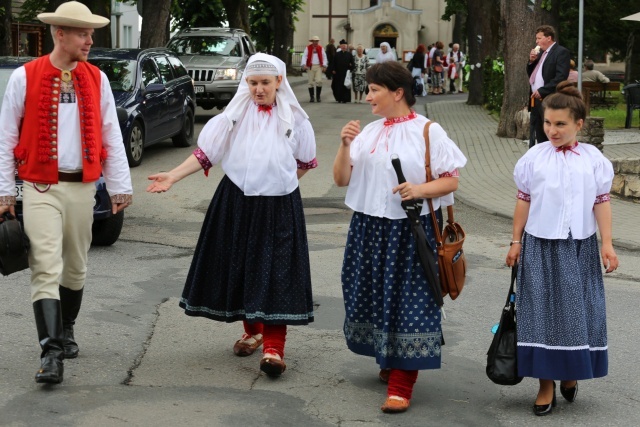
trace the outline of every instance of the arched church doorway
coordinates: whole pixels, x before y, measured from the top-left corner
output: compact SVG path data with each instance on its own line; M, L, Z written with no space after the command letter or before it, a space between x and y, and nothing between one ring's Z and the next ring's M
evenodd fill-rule
M374 43L374 47L379 47L381 43L386 42L393 48L395 48L398 36L398 32L396 28L390 24L380 24L375 28L373 33Z

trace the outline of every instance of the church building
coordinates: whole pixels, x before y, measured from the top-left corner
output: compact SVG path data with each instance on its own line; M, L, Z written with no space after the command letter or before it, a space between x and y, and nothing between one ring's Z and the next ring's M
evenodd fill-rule
M415 50L418 44L428 45L439 40L446 45L452 42L453 22L440 19L445 12L446 0L307 0L303 6L303 10L297 14L296 30L294 36L294 44L296 51L307 45L310 37L317 36L321 39L320 44L324 46L333 38L337 42L342 39L355 46L360 43L366 48L377 47L383 42L387 42L396 49L398 56L402 56L405 52Z

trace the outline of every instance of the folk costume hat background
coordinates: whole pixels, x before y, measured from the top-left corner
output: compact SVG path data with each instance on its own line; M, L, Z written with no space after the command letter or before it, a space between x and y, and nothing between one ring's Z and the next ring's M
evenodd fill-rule
M41 13L37 15L38 19L46 24L69 27L82 28L101 28L109 24L110 20L101 16L93 14L88 7L83 4L76 1L70 1L62 4L53 12Z

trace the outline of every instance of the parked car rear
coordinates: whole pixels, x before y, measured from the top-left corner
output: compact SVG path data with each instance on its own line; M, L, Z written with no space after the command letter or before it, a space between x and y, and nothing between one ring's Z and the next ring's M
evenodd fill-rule
M109 49L95 48L90 51L89 62L99 67L108 77L119 113L120 125L128 161L131 168L140 165L146 147L171 137L174 146L183 147L191 145L194 137L195 93L193 81L189 76L186 69L178 57L166 48L142 49Z

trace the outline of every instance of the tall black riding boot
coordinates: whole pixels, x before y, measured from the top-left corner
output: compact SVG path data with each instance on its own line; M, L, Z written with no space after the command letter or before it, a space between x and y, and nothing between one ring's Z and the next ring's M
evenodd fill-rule
M63 361L64 357L63 338L63 333L60 301L55 299L42 299L33 303L34 312L39 340L42 349L41 358L41 367L37 372L35 377L36 383L51 383L55 384L63 382Z
M321 102L321 95L322 87L316 87L316 96L317 102Z
M64 358L69 359L76 358L79 352L79 348L74 337L74 325L80 309L83 295L83 288L77 291L61 286L59 287L64 339L63 343L64 349Z
M315 102L314 95L314 88L308 88L310 96L310 102Z

